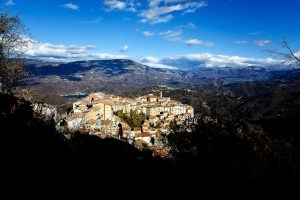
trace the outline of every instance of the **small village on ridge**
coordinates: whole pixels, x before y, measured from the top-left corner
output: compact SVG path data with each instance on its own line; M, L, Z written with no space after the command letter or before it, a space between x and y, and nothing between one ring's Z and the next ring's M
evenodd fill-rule
M193 107L181 103L170 99L170 97L163 97L162 92L157 96L150 94L131 99L132 98L123 98L118 96L100 93L94 93L84 98L73 103L73 108L71 112L69 112L65 119L65 126L70 130L85 132L95 135L99 135L103 138L108 137L115 137L125 139L132 141L139 140L150 145L154 145L156 137L163 133L164 134L168 134L170 129L180 125L185 126L192 124L194 121L194 111Z

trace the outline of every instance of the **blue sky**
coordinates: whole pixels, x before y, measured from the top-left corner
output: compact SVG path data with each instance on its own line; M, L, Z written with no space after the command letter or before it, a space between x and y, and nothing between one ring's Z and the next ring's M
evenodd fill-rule
M300 50L300 29L297 25L300 18L300 0L178 0L91 0L87 1L77 0L53 0L49 1L33 0L2 0L3 6L10 12L19 15L25 25L29 28L36 43L30 46L27 55L33 58L60 60L102 59L117 58L130 58L157 67L177 67L181 64L173 65L171 61L197 59L207 66L248 65L259 63L272 63L271 57L262 51L269 49L279 49L278 42L285 36L296 51Z

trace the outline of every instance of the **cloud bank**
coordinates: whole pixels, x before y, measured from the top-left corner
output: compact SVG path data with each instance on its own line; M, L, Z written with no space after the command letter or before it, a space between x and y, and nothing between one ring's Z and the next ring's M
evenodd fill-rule
M219 55L212 54L208 53L198 53L182 55L172 56L163 58L147 57L131 57L127 55L121 55L106 53L100 53L96 52L96 46L92 45L85 45L81 46L75 45L59 45L48 43L40 43L31 39L31 42L25 50L25 57L32 59L38 59L56 61L62 61L66 62L70 61L87 60L120 59L131 59L133 60L155 68L180 69L185 70L193 68L202 67L235 67L264 66L270 66L278 64L282 62L272 58L257 59L259 58L249 58L237 56ZM121 49L121 52L125 52L129 49L128 45L124 45ZM295 54L300 57L300 50Z
M160 63L180 68L186 69L190 68L203 67L238 67L261 66L266 66L278 64L278 60L277 60L270 58L261 59L255 58L248 58L237 56L220 55L216 55L208 53L199 53L197 54L190 54L165 58L161 59Z
M66 62L71 61L86 60L109 59L122 59L129 58L125 55L117 55L106 53L100 53L94 52L96 48L96 46L92 45L85 45L81 46L75 45L59 45L48 43L40 43L36 41L32 40L30 40L30 42L28 46L25 50L25 55L27 58L34 59L38 59L56 61L61 61Z

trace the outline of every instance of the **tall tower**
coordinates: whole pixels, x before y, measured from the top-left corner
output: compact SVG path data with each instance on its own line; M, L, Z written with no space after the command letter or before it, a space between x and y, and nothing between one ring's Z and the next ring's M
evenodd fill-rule
M160 91L160 98L162 98L162 91Z
M106 112L105 114L106 108L105 102L104 104L104 120L106 120L106 114L105 116Z

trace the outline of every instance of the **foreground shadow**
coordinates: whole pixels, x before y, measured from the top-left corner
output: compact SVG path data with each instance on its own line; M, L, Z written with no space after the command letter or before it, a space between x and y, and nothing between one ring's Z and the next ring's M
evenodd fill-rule
M101 197L107 194L111 197L116 195L141 193L151 197L156 197L159 191L170 195L185 194L186 196L195 195L201 196L205 193L231 192L244 191L261 192L293 190L297 186L290 182L275 183L267 182L259 182L249 179L242 180L239 176L235 177L227 174L226 167L235 166L230 172L240 171L244 167L240 163L223 165L232 160L229 156L239 154L242 159L248 153L242 150L246 147L243 143L239 142L240 147L231 148L233 139L228 141L217 133L215 135L202 136L197 133L191 135L194 142L204 150L194 156L183 152L182 157L177 162L173 162L152 157L151 153L140 151L127 143L116 139L104 139L86 134L73 133L70 140L55 130L53 122L44 120L34 117L30 103L8 95L0 95L0 152L2 169L1 174L2 189L6 192L0 195L8 195L13 199L19 195L23 198L38 199L78 198L85 199L91 197ZM177 144L184 144L188 138L184 133L173 139L179 140ZM206 153L215 147L205 148L215 144L211 141L206 141L207 138L216 137L213 141L221 141L216 143L216 150ZM211 165L211 159L217 157L211 154L217 153L221 161ZM232 150L237 152L226 157L224 152L228 152ZM202 128L198 131L207 134L212 132ZM204 155L211 155L209 158ZM223 142L227 144L222 146Z

